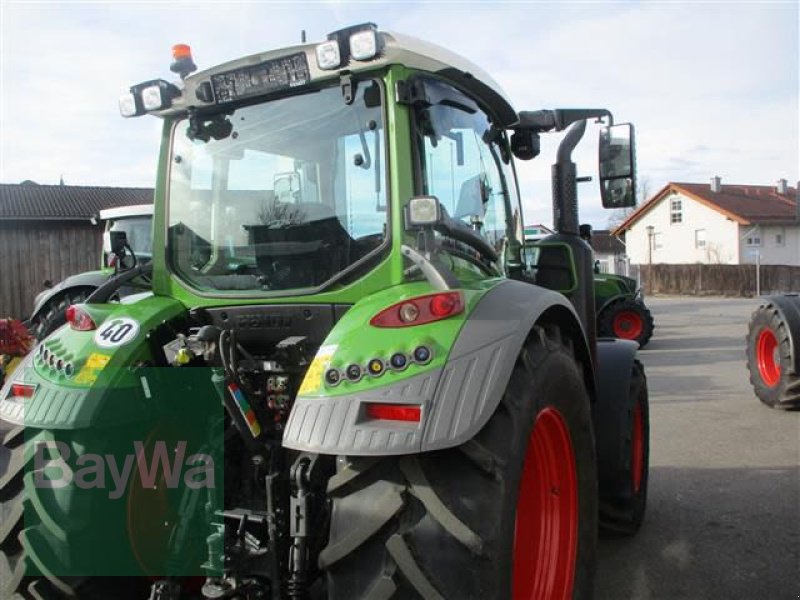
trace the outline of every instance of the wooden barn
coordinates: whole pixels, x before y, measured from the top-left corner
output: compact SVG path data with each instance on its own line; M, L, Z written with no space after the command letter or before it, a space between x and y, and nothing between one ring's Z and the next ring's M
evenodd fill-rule
M99 268L101 258L103 225L98 221L98 214L101 209L152 203L153 189L60 185L41 185L27 181L20 184L0 184L0 317L27 318L33 306L34 297L43 289L43 282L48 280L55 284L69 275Z

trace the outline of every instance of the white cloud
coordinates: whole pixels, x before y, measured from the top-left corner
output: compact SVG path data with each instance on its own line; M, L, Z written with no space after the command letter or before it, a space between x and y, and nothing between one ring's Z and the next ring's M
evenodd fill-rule
M705 181L714 174L726 181L768 184L780 177L798 179L798 4L608 3L458 3L386 4L334 2L320 3L190 3L29 4L2 2L0 30L0 180L56 182L61 173L69 183L153 185L159 134L155 119L122 120L117 114L116 97L131 83L155 77L169 77L169 46L178 42L190 43L201 68L265 49L297 43L304 28L312 41L339 27L366 20L440 44L478 63L503 86L518 109L607 105L620 120L633 121L637 126L639 168L654 192L669 180ZM518 163L527 222L551 222L549 173L559 135L544 136L542 157L530 163ZM595 183L580 185L583 218L601 227L605 221ZM595 174L595 132L591 127L575 155L581 174Z

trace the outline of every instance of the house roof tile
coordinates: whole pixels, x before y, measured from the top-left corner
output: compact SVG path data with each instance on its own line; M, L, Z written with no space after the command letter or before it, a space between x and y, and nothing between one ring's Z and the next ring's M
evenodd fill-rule
M625 246L621 240L613 235L607 230L595 230L592 232L591 245L596 254L624 254L625 250Z
M41 185L27 182L22 184L0 184L0 219L7 220L91 219L103 209L153 203L153 189L147 188L53 185Z

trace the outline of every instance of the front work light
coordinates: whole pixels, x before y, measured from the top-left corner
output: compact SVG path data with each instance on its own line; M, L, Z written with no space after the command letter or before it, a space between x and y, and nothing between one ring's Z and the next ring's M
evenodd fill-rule
M145 111L158 110L164 107L164 100L162 97L162 88L158 85L152 85L142 90L142 103Z
M436 225L441 219L441 208L437 196L417 196L410 199L406 209L406 227L420 227Z
M147 112L162 110L170 107L174 98L180 95L180 90L174 85L164 80L159 79L144 82L131 87L129 93L122 96L119 101L120 114L124 117L130 117L143 115Z
M143 111L138 111L136 99L133 93L129 92L122 95L119 99L119 110L122 117L129 118L143 114Z
M330 70L338 68L341 63L341 58L338 40L329 40L319 44L316 48L316 55L319 68L323 70Z
M349 40L350 55L353 59L362 61L371 59L378 55L381 48L379 47L380 39L376 30L371 29L352 34Z

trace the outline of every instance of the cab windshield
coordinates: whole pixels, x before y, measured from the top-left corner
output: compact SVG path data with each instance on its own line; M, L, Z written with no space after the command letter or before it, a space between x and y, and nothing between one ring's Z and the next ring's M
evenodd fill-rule
M202 291L263 292L321 288L337 280L382 247L387 235L384 129L381 86L375 81L360 82L353 102L347 105L338 86L236 109L223 114L180 120L174 129L168 205L168 259L174 272L191 286Z

